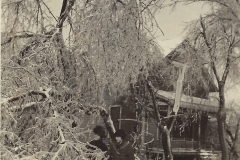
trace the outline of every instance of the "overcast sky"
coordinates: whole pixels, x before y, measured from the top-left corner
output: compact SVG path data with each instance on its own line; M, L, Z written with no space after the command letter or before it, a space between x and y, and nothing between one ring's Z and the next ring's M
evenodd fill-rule
M173 11L171 8L166 8L161 10L156 16L156 20L157 20L159 25L165 34L163 36L159 30L157 33L157 41L164 50L165 55L169 53L170 51L176 47L176 45L181 43L183 39L184 35L184 30L187 24L192 21L200 18L200 15L204 15L210 11L210 7L202 2L196 2L198 3L193 3L188 5L180 4L177 5Z

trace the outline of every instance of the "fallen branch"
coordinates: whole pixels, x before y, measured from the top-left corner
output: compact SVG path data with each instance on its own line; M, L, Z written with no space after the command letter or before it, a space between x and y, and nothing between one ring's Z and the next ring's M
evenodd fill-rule
M27 69L26 68L19 65L17 67L11 66L6 66L2 65L1 68L5 68L16 69L23 69L24 70L33 76L35 76L37 81L40 81L36 78L38 78L38 76ZM17 63L16 62L16 64L17 64Z
M27 38L36 37L47 38L51 38L52 36L51 35L37 34L33 33L23 32L24 33L14 35L6 38L8 39L6 40L2 43L1 42L1 46L5 45L9 43L18 38Z
M15 111L19 109L23 110L29 108L30 108L36 105L41 104L43 103L41 102L30 102L24 105L25 106L20 105L18 106L14 106L10 107L10 110L13 111L14 110Z
M51 89L52 88L48 88L43 90L42 88L40 91L31 91L27 93L25 93L21 95L13 97L7 98L1 98L2 100L1 99L1 104L2 104L6 103L5 104L13 102L18 100L27 96L37 95L41 95L43 98L44 99L49 97L49 92Z

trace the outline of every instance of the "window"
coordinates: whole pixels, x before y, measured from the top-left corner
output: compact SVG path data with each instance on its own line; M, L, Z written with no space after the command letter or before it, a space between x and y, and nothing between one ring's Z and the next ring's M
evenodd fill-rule
M186 140L190 141L195 140L193 141L198 141L199 137L198 139L198 132L199 128L198 124L200 123L196 122L192 122L192 120L191 119L186 122L181 119L181 117L177 117L175 124L172 130L172 139L175 140Z
M110 111L111 118L113 122L115 129L121 129L121 120L118 120L122 118L122 107L119 105L113 105L115 106L111 106Z

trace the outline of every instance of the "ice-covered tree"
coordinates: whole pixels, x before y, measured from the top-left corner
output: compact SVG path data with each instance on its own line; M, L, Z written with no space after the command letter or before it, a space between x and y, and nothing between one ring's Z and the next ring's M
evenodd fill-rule
M88 124L82 128L78 125L82 121L80 112L94 116L101 114L111 134L114 129L109 122L109 117L104 107L105 105L102 96L105 87L109 86L120 93L129 87L129 84L136 82L137 78L140 73L148 75L148 70L159 55L152 52L150 48L155 45L151 32L157 24L154 18L155 11L161 8L161 1L157 1L105 0L88 0L84 1L78 0L63 0L59 16L54 15L47 1L39 0L32 1L26 0L2 1L2 13L1 70L2 83L1 94L1 122L1 156L5 159L85 159L90 155L99 159L103 158L103 153L99 151L91 153L86 146L80 139L88 129ZM67 40L62 35L68 32Z

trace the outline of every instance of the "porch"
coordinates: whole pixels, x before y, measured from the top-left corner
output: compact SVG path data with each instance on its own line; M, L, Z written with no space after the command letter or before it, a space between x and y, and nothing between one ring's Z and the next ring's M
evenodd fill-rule
M184 153L184 152L191 153L209 152L220 151L220 144L214 144L211 142L203 142L197 141L179 140L171 140L172 150L177 153L179 152ZM158 153L162 151L163 151L162 143L161 140L155 140L151 143L147 144L146 149L154 153Z
M172 140L171 142L172 146L172 152L174 156L175 159L180 160L196 160L200 159L203 160L205 159L218 160L221 153L219 144L217 144L213 146L210 141L205 143L207 145L203 146L198 146L201 144L197 141L175 140ZM147 155L146 159L161 159L163 158L164 150L163 152L161 141L157 141L159 142L157 143L156 139L151 147L151 145L147 145L146 147L140 149L139 151L142 153L148 153L145 155ZM202 147L202 149L198 149L201 147Z

